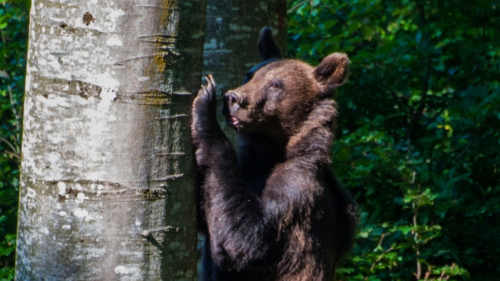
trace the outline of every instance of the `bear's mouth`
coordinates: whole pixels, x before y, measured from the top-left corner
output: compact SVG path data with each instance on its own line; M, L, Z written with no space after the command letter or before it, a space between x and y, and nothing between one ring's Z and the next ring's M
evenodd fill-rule
M235 127L240 124L240 120L237 118L233 116L229 115L227 115L226 118L226 122L229 126L234 127Z

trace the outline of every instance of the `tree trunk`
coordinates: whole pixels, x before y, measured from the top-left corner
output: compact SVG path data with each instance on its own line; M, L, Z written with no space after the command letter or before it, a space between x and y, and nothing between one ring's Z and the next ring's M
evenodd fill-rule
M210 73L214 75L220 93L224 93L241 85L247 71L259 63L257 44L261 28L266 27L272 27L278 44L282 51L283 57L285 57L287 42L287 0L254 1L236 0L208 0L206 33L204 51L204 66L203 71L205 75ZM218 113L219 123L233 142L235 138L234 130L226 126L224 118ZM219 108L223 99L218 98Z
M19 281L36 280L196 280L196 197L194 186L188 112L192 95L199 89L204 35L206 0L95 0L61 1L37 0L32 3L24 115L16 277Z

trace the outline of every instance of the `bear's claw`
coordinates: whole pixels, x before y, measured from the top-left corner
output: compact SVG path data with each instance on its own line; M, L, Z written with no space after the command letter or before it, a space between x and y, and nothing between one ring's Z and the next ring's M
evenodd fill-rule
M193 103L193 119L194 121L193 125L196 131L201 131L205 132L212 131L214 127L218 126L216 118L216 85L212 75L205 76L207 83L206 85L202 85Z
M205 78L207 82L207 87L204 87L207 92L208 96L211 101L215 101L216 97L216 84L214 79L212 75L210 74L205 77Z

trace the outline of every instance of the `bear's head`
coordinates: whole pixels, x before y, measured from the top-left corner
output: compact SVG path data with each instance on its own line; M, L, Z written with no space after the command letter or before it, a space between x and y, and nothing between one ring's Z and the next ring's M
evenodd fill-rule
M347 80L349 61L346 54L334 53L328 56L315 68L301 61L295 60L281 59L281 53L276 43L271 28L264 28L261 33L258 45L261 63L250 70L247 74L243 85L226 93L224 99L223 113L226 117L227 124L243 134L264 134L276 139L286 139L296 132L307 115L318 101L332 96L336 88Z

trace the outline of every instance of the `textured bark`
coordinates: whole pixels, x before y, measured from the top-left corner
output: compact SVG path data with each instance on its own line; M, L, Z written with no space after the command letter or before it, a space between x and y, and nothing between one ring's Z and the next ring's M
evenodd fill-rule
M203 50L206 0L85 0L71 1L37 0L32 3L25 103L16 275L16 280L196 280L196 196L194 188L188 112L192 94L199 90ZM152 231L146 239L139 234L152 229L162 229L166 231Z
M286 0L247 1L243 0L208 0L206 33L204 51L204 65L203 69L204 75L212 74L217 82L219 93L224 93L241 85L247 71L259 62L257 44L260 32L263 27L272 27L275 34L275 38L285 57L287 42L287 11ZM226 125L223 117L218 113L219 122L227 135L234 141L235 136L234 131ZM221 108L222 98L218 98L218 103Z

